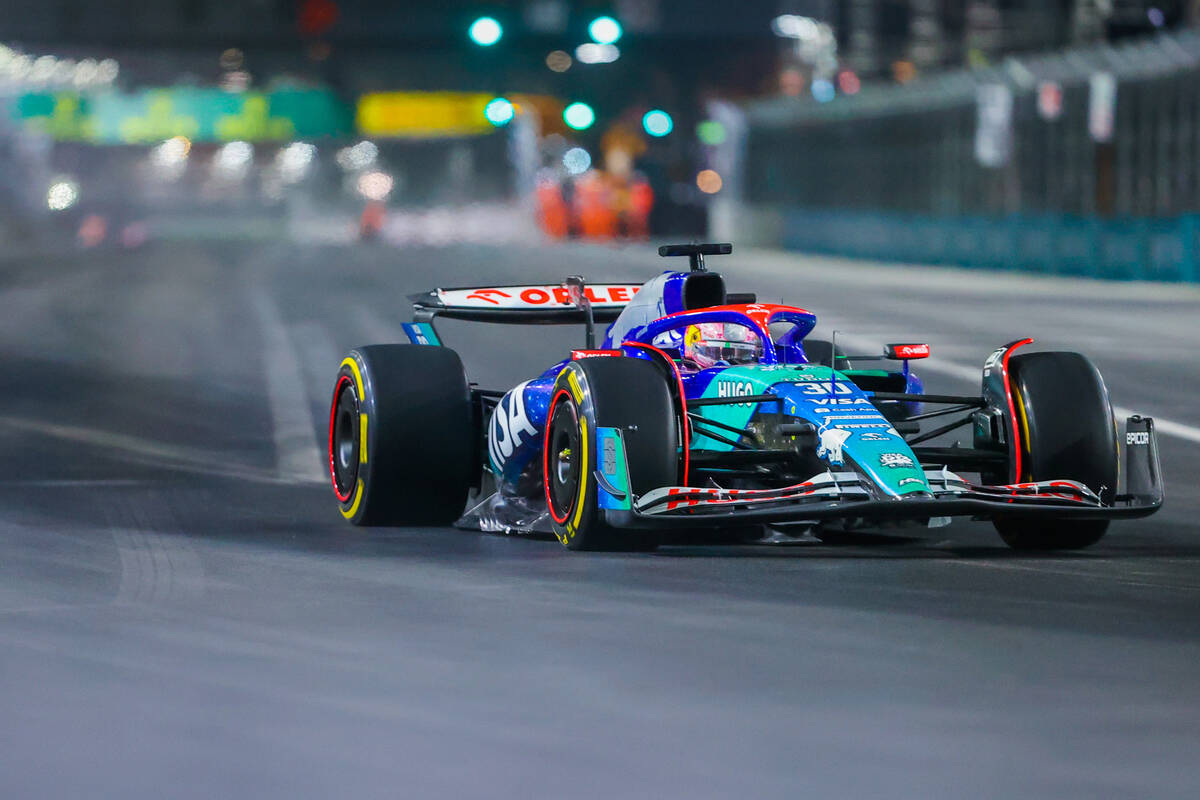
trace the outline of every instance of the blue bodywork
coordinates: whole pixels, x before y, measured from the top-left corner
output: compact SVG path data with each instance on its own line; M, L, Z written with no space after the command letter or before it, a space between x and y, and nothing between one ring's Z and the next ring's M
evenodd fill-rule
M758 331L765 344L758 365L718 367L679 374L686 399L747 394L773 393L784 399L782 410L779 403L705 406L701 414L741 429L750 423L756 412L779 413L810 422L818 428L821 444L816 454L830 467L843 468L850 459L889 496L928 490L923 473L903 439L854 382L854 371L836 372L826 366L808 363L802 340L816 327L816 316L802 309L771 305L724 306L687 310L685 304L686 272L666 272L646 283L606 331L602 348L636 358L654 358L654 353L625 343L648 343L685 325L704 322L737 322ZM553 385L568 359L555 363L537 377L517 385L500 400L488 424L488 459L501 495L535 497L541 492L541 451ZM898 391L921 394L923 386L905 361L902 370L885 374L900 383ZM731 445L695 433L688 444L692 450L729 450ZM770 330L778 323L785 330L772 340Z

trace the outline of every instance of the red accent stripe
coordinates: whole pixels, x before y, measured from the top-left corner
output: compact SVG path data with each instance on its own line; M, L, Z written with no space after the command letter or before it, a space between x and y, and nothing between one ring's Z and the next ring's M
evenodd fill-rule
M550 425L552 421L555 407L560 398L564 396L570 399L568 390L562 389L554 396L547 413L543 445L543 482L548 511L555 522L561 525L565 523L570 515L571 508L561 519L555 514L550 487L549 462L549 443ZM587 476L581 475L580 480L586 480Z
M329 465L331 478L336 498L343 503L348 502L355 487L350 488L344 495L338 489L335 466L334 437L334 429L336 412L343 384L352 382L348 375L341 375L335 387L330 414L328 442Z
M650 344L629 341L624 342L622 346L643 348L654 352L660 355L670 367L675 376L681 405L681 422L683 434L683 472L681 485L688 486L690 462L689 454L690 448L690 423L687 412L686 397L679 369L672 358L664 351Z
M1012 389L1008 371L1009 358L1015 350L1034 341L1032 338L1026 338L1011 345L1005 352L1001 361L1001 376L1005 390L1010 418L1012 422L1012 438L1014 457L1014 473L1011 478L1013 484L1021 481L1022 470L1021 455L1021 440L1019 423L1016 415Z

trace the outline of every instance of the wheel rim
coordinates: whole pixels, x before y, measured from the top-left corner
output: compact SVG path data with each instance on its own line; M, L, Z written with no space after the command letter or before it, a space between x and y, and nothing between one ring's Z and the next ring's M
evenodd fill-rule
M549 510L554 521L562 525L571 514L577 501L580 477L579 458L580 433L575 405L568 399L561 403L559 399L567 396L562 392L553 401L544 452L545 483Z
M360 459L359 450L359 404L353 381L343 375L336 386L331 412L329 454L331 475L336 495L340 502L348 502L357 483Z

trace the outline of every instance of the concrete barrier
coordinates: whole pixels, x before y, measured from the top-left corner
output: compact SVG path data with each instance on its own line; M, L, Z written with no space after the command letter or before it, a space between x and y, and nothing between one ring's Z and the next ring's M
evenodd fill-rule
M790 207L744 206L735 213L726 213L714 233L736 242L810 252L877 260L949 265L1082 276L1107 279L1182 282L1200 282L1200 213L1168 218L1103 219L1057 215L1013 215L1001 217L931 216L884 212L813 210Z

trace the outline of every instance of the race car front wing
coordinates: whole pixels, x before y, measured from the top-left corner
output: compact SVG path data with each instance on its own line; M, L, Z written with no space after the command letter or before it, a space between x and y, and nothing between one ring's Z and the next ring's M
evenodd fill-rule
M923 470L930 490L884 497L869 479L855 472L827 471L798 484L774 489L727 489L719 487L660 487L637 497L626 497L600 469L596 473L597 483L606 500L600 503L608 522L616 527L643 528L674 526L722 526L739 522L803 522L850 518L884 521L917 520L959 516L983 518L1009 517L1090 518L1111 519L1143 517L1153 513L1163 504L1163 492L1153 419L1134 415L1127 420L1122 471L1127 486L1123 494L1104 488L1100 492L1113 498L1108 502L1085 485L1068 479L1001 485L974 485L942 466Z

